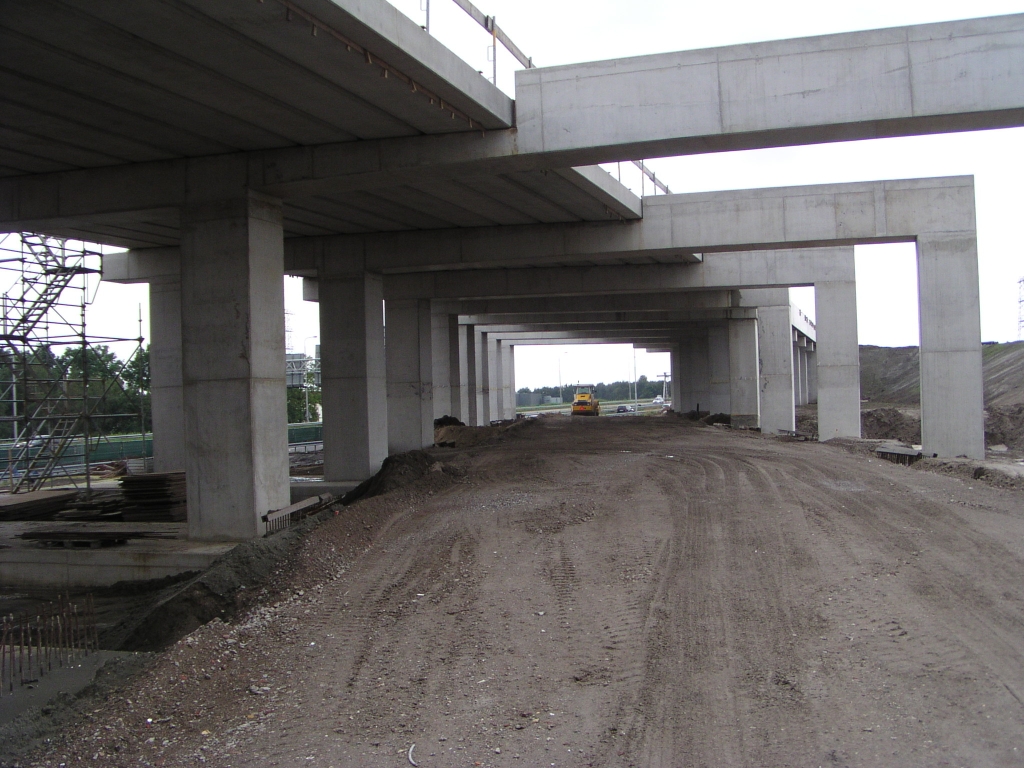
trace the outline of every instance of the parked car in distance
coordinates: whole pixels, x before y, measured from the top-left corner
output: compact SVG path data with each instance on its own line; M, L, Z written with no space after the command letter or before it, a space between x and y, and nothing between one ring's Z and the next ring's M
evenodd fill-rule
M653 399L652 403L655 404L663 404L665 399L661 396L657 396Z
M634 406L630 405L619 405L616 410L616 413L628 413L635 411Z

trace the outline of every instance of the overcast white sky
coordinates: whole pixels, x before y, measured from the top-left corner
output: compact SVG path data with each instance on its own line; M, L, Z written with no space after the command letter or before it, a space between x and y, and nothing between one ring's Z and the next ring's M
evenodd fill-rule
M1017 279L1024 275L1024 249L1017 231L1024 206L1024 129L883 140L648 160L648 164L674 193L963 174L974 174L976 182L983 340L1004 341L1017 339ZM1024 0L998 0L906 2L863 0L857 3L824 3L819 0L765 2L685 3L674 0L587 0L474 0L483 13L490 14L538 67L757 41L1011 13L1024 12ZM908 244L857 248L859 330L861 343L896 346L918 343L913 247ZM573 348L519 347L516 355L517 386L555 385L560 360L564 380L612 381L632 376L633 352L628 346L588 346ZM491 70L487 49L491 38L450 0L431 0L431 34L489 77ZM143 288L103 284L90 321L96 333L120 334L126 319L135 329L138 304L147 302ZM302 302L299 280L285 280L291 349L311 352L318 330L316 306ZM514 96L514 61L499 45L499 87ZM637 369L651 378L668 370L667 355L637 355ZM397 7L422 25L424 0L390 0ZM813 290L799 289L793 299L813 315ZM639 179L624 177L635 189Z

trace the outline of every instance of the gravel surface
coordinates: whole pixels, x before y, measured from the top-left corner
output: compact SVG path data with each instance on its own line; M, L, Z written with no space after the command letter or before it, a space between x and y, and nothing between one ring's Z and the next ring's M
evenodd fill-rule
M35 759L40 765L196 766L541 766L974 766L1018 764L1024 756L1024 496L1021 492L890 464L837 446L790 442L668 418L589 419L550 417L489 444L430 451L441 465L404 488L353 504L309 534L276 577L283 591L264 593L234 625L214 620L177 644Z

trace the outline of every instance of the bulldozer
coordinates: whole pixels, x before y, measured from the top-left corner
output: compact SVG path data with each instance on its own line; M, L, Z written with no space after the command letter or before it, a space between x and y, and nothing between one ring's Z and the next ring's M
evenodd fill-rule
M571 408L572 415L591 415L595 416L599 415L600 409L600 404L595 394L593 385L577 385Z

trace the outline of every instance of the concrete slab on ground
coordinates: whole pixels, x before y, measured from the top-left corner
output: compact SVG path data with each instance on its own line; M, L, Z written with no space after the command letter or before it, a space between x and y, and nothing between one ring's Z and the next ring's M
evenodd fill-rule
M214 560L235 546L237 542L196 542L185 539L185 523L93 523L41 521L0 522L0 583L10 587L58 587L63 588L111 585L120 581L138 581L156 579L207 568ZM153 539L132 539L121 545L93 548L45 547L37 542L18 538L21 533L60 530L72 532L90 531L105 532L120 530L141 531L176 537Z

